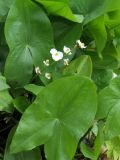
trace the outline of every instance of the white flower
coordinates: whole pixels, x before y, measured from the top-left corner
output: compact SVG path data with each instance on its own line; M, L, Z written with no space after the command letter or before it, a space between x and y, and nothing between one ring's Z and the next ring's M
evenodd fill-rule
M79 40L77 40L76 43L78 46L79 47L82 49L86 48L88 46L84 46L86 45Z
M71 53L71 49L65 46L64 47L63 49L64 53L65 53L69 55L73 54Z
M51 78L51 73L45 73L45 77L50 80Z
M53 49L50 50L50 52L52 55L53 60L58 61L62 59L63 57L63 53L59 51L57 51L57 50L53 48Z
M45 60L43 62L45 66L49 66L50 64L49 59Z
M69 65L69 59L67 58L65 59L64 60L64 65Z
M116 78L117 76L116 72L115 74L114 72L112 78Z
M36 67L35 70L36 74L41 74L41 71L39 67Z

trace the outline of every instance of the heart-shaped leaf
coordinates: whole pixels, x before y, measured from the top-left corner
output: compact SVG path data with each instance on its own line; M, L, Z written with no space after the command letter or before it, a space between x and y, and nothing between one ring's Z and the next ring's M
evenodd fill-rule
M42 9L38 5L33 2L29 0L16 0L16 2L12 6L8 15L5 28L6 39L10 49L10 52L6 62L5 69L5 74L7 79L12 85L19 86L23 86L27 84L30 80L32 76L33 69L33 65L38 66L42 69L43 66L44 68L43 61L44 59L48 58L50 53L49 52L53 45L52 29L48 18Z
M92 81L85 77L77 76L70 76L72 77L67 77L57 80L50 84L41 91L32 105L25 111L14 136L11 146L11 152L17 152L25 150L29 150L41 144L45 144L45 149L48 160L71 160L74 156L78 141L82 137L92 124L93 122L96 111L96 89Z

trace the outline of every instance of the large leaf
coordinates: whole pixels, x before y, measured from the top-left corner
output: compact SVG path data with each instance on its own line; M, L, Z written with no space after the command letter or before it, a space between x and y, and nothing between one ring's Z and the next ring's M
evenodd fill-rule
M40 155L40 153L39 148L37 148L33 150L25 152L23 152L16 154L11 154L10 151L10 146L12 138L15 132L15 128L13 128L9 134L7 141L7 142L4 155L4 160L41 160Z
M31 106L25 111L19 124L13 139L11 146L11 152L17 152L25 150L29 150L41 144L45 144L45 148L46 154L48 160L71 160L75 153L79 139L83 136L90 126L92 125L96 111L96 90L94 85L92 81L87 78L78 76L72 76L57 80L52 83L46 87L38 94L37 98Z
M33 2L29 0L17 0L11 8L6 22L5 31L7 42L9 46L10 50L10 53L7 59L5 69L5 74L8 81L17 86L22 86L29 82L31 78L33 70L33 65L38 66L43 67L43 60L49 57L49 53L50 47L51 49L53 45L52 32L51 26L48 18L42 9Z
M71 21L75 22L82 23L82 22L84 18L82 15L75 15L73 14L71 9L70 8L68 4L68 0L60 1L62 0L56 0L58 1L54 0L35 0L44 6L49 14L56 15L63 17Z
M72 9L74 13L78 14L82 15L81 14L85 17L84 20L84 24L86 24L96 18L100 16L104 13L105 13L108 8L109 3L110 5L111 0L99 0L101 1L97 0L70 0L70 4Z

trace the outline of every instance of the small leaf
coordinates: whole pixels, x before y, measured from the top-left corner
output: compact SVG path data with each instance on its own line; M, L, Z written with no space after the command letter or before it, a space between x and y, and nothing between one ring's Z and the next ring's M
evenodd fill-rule
M13 111L12 102L12 98L7 90L3 90L5 91L0 91L0 111L12 112Z
M0 22L3 22L4 21L7 14L11 6L15 0L0 0Z
M25 98L27 97L20 96L16 98L13 100L14 107L21 113L25 113L24 112L30 104L30 102Z
M30 92L36 95L38 95L39 91L40 93L44 87L43 86L39 86L34 84L29 84L23 87L25 88L25 89Z
M92 71L92 62L90 57L86 55L82 55L84 56L81 56L70 63L70 65L64 69L63 74L66 75L70 75L77 74L86 76L91 77Z
M102 52L106 44L107 40L107 32L105 26L104 16L100 16L102 17L99 17L88 24L87 29L88 29L88 33L87 33L89 36L89 32L94 39L96 44L98 54L99 56Z
M103 145L104 141L104 131L103 133L104 124L99 124L98 134L95 140L94 145L92 148L88 147L87 145L82 142L80 146L81 148L81 150L85 157L90 158L92 160L97 160L100 153L101 147Z
M9 88L10 88L8 84L6 82L5 76L4 78L1 74L0 76L0 91L5 90Z
M111 110L113 108L118 106L119 107L120 96L119 96L120 91L119 87L120 89L120 77L118 77L114 79L110 82L109 86L100 91L99 95L98 96L98 109L97 111L96 118L101 119L106 118Z

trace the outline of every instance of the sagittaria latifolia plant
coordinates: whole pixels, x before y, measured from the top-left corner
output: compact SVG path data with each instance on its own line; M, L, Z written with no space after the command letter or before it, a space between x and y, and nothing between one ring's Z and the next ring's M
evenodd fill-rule
M120 0L0 0L0 160L76 160L91 159L89 160L106 159L116 160L120 159L120 68Z

